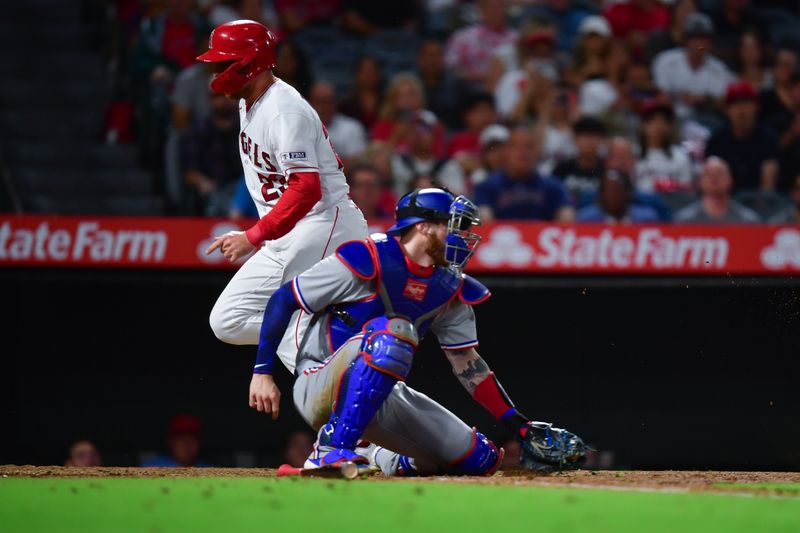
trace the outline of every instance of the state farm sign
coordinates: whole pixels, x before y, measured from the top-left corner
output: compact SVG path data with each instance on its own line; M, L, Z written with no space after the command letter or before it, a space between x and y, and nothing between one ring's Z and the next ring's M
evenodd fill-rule
M97 262L159 262L164 259L168 242L168 235L163 231L149 231L118 229L102 229L97 221L79 222L73 230L63 229L53 229L48 222L43 221L34 228L13 228L11 223L7 221L0 226L0 260L27 262L36 261L46 262L50 261L61 262L67 261L80 262L86 261Z
M502 226L491 231L487 242L477 250L478 260L486 267L501 267L506 263L515 267L564 268L662 269L667 268L685 269L708 268L724 268L728 261L729 241L722 237L683 236L673 237L666 236L657 228L646 228L633 235L617 235L610 229L605 229L597 235L583 235L571 227L549 227L540 231L534 243L528 245L518 227Z
M800 227L780 226L684 226L672 225L650 226L563 225L520 222L488 225L479 229L484 239L466 270L478 274L514 273L668 275L791 275L800 273ZM187 218L56 217L38 216L0 216L0 266L45 266L236 269L219 254L206 256L205 251L215 236L251 225L251 220L240 223L219 219ZM372 221L370 231L381 231L390 225L387 221Z

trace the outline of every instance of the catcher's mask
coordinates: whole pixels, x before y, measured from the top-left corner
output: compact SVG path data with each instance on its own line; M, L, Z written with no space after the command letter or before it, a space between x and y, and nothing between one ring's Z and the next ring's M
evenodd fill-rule
M481 237L472 231L472 227L481 224L478 208L474 203L461 194L451 203L449 211L448 229L445 244L445 258L453 269L461 271L476 249Z

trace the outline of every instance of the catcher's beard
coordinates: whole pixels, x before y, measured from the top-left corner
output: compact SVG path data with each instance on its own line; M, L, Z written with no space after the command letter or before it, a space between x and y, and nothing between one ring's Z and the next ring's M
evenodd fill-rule
M426 254L430 256L433 260L434 264L438 266L447 267L448 263L445 258L445 244L434 235L425 235L427 241L427 245L425 249Z

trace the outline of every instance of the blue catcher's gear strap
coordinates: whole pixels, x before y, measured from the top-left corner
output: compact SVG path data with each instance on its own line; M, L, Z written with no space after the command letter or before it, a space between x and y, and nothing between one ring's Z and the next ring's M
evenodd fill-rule
M278 347L295 311L300 309L300 305L295 297L292 286L292 282L287 282L276 291L270 298L265 310L261 330L255 365L252 373L259 374L272 374Z
M499 451L496 446L484 435L473 428L473 444L469 451L460 458L450 464L455 473L464 475L487 476L491 476L499 467L502 461L504 454L502 447Z
M358 356L344 373L341 379L335 408L324 431L330 435L326 440L329 445L338 448L354 449L368 425L388 397L398 380L404 380L410 370L418 340L414 326L405 319L380 317L369 322L364 327L365 333Z

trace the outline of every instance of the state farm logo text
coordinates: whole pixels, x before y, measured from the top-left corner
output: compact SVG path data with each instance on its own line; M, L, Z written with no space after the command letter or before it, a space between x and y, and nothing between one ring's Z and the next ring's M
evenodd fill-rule
M40 223L36 229L19 228L14 230L9 222L0 225L0 260L5 259L23 261L81 261L86 260L96 262L120 261L129 262L161 262L164 258L168 241L167 233L160 231L124 230L103 230L97 222L80 222L74 230L61 229L51 230L47 222Z
M723 237L683 236L673 237L664 234L657 228L643 228L635 236L617 235L610 229L603 230L597 235L579 235L574 229L562 227L548 227L539 232L534 246L527 244L518 229L509 226L501 226L494 229L485 243L478 248L477 257L486 266L497 267L506 265L518 268L532 267L551 268L600 268L623 269L637 268L664 269L718 269L726 266L729 252L729 241Z

